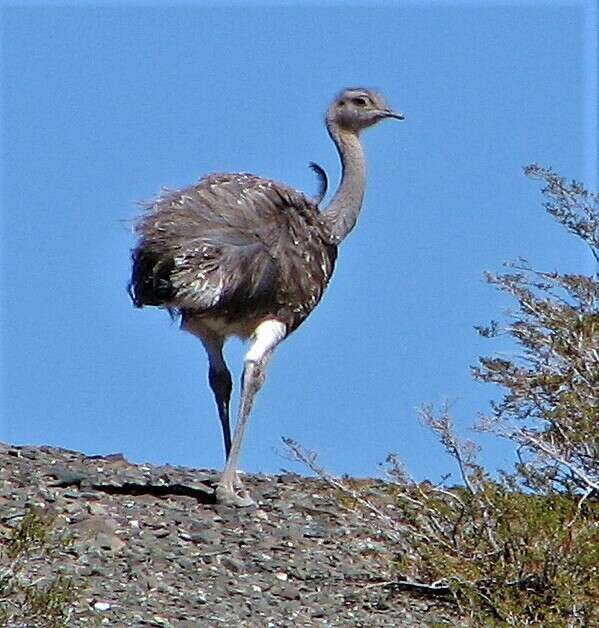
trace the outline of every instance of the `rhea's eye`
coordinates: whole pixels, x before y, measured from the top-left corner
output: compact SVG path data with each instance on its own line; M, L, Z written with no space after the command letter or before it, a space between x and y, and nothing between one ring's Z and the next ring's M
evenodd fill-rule
M351 102L355 105L359 107L363 107L367 105L368 103L367 99L363 97L352 97Z

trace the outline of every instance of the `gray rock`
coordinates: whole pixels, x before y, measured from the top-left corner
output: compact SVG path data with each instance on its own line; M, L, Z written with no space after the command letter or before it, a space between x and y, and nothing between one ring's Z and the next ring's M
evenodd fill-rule
M188 534L188 538L191 542L196 543L202 545L210 545L222 542L223 534L218 530L208 528L204 530L196 532L192 532Z
M236 573L241 573L245 571L246 567L244 563L240 560L233 558L229 556L223 556L220 562L223 567L229 571Z
M300 596L298 588L291 584L288 583L284 584L277 584L273 586L270 590L271 594L284 599L288 600L292 600L299 599Z

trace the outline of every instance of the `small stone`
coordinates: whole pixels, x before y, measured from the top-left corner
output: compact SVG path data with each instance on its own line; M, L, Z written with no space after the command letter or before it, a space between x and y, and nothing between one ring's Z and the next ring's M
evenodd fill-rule
M155 537L159 539L169 536L170 532L168 529L159 529L161 530L157 530L154 534Z
M105 601L98 601L93 604L94 609L103 612L107 611L111 609L111 604Z
M243 562L237 559L228 556L224 556L221 560L221 565L227 569L227 570L232 571L236 573L239 573L245 570L245 566Z
M150 574L144 577L143 576L139 578L139 582L142 587L147 590L150 591L157 588L158 584L157 578L154 575Z
M83 532L90 532L94 533L101 532L113 532L119 527L115 520L100 516L90 516L73 525L74 528Z
M75 486L80 487L86 476L84 473L77 471L73 471L55 466L50 474L56 478L56 482L50 482L49 486L64 487Z
M37 459L39 455L39 451L38 448L33 447L29 446L24 446L22 447L21 448L21 456L29 459L33 460Z
M290 584L286 584L282 585L277 585L273 586L270 590L271 594L284 599L288 600L292 600L299 599L299 590L294 586Z
M222 535L219 531L211 529L208 529L197 532L193 532L181 538L186 538L197 544L214 544L220 542L222 539Z
M304 537L304 531L302 527L296 524L288 524L282 528L282 538L286 539L290 539L296 541L301 541Z
M128 463L122 452L118 452L116 453L109 454L104 457L104 459L110 462L121 462Z
M97 516L104 516L107 514L107 510L105 506L101 504L95 503L87 503L87 509L90 515Z
M182 570L190 572L195 568L194 562L189 558L187 557L181 557L177 562L177 563L181 568Z
M116 534L103 532L99 532L96 536L95 542L96 546L102 549L112 551L116 551L122 548L125 544L123 540L119 538Z

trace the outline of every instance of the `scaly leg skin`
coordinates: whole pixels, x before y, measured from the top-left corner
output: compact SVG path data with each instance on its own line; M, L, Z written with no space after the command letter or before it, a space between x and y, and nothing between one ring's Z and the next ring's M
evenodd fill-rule
M211 365L209 372L209 382L214 394L222 429L225 455L225 461L229 457L231 446L231 438L229 416L229 407L232 384L230 373L228 369L217 371Z
M255 504L238 478L236 469L241 445L256 394L260 388L264 378L264 372L261 363L246 361L242 378L242 395L239 415L228 460L216 490L216 498L219 503L241 507L245 507Z
M230 421L229 409L232 386L231 376L223 357L222 350L224 342L223 338L214 334L205 333L202 339L205 348L209 359L209 383L213 392L221 424L222 429L225 454L225 460L228 459L231 447Z
M226 339L208 326L200 319L191 316L183 318L181 327L201 340L208 356L209 364L209 372L208 377L210 386L213 392L222 428L225 456L225 461L228 457L231 446L230 421L229 406L232 387L231 375L225 362L222 350Z
M273 320L269 320L261 323L255 330L253 343L245 358L245 364L242 379L242 389L239 413L228 459L216 490L216 498L219 503L241 507L251 506L254 502L237 478L237 466L242 442L247 424L254 402L256 394L263 385L267 364L275 347L286 336L286 329L284 324Z

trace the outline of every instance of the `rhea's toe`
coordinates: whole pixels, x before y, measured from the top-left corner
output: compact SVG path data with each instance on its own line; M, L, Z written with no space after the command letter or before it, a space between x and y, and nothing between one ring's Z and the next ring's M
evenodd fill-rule
M215 492L217 503L230 506L243 507L248 507L256 504L250 496L246 489L244 489L242 485L240 485L234 489L233 484L221 483L217 485Z

